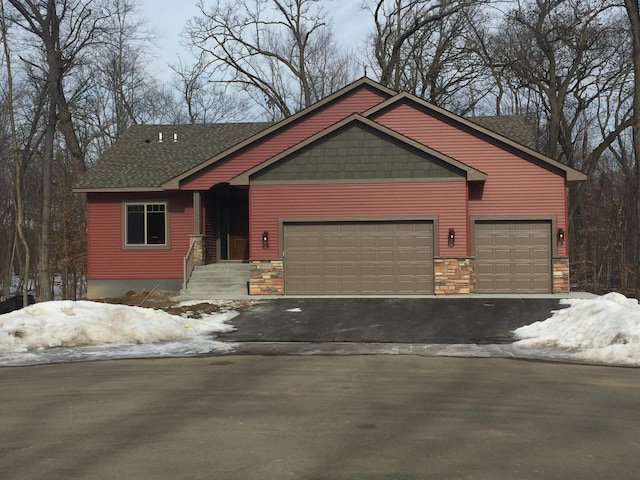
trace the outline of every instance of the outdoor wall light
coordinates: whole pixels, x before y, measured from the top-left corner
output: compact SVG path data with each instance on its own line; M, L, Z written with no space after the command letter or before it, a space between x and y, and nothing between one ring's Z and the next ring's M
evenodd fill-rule
M563 228L559 228L557 232L557 241L559 245L564 245L565 243L565 231Z
M262 235L262 246L265 250L266 249L269 247L269 233L268 231L264 231Z
M454 246L455 244L455 231L452 227L448 232L448 246Z

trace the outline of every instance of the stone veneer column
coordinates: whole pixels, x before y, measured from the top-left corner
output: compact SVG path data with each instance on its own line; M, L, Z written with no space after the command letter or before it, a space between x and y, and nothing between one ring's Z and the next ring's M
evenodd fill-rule
M475 262L473 258L434 258L435 287L435 294L440 295L463 294L471 294L475 293Z
M570 293L569 261L569 257L557 257L553 259L553 293Z
M204 235L190 235L190 244L193 248L193 253L194 265L199 266L204 265L205 252L204 239Z
M250 280L249 291L250 295L284 295L283 270L283 260L250 260Z

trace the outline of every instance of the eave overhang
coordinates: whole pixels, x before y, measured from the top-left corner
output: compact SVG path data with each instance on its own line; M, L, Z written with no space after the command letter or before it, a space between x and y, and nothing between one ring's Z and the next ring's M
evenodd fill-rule
M133 193L156 192L164 192L165 189L158 187L126 187L124 188L73 188L72 191L74 193Z

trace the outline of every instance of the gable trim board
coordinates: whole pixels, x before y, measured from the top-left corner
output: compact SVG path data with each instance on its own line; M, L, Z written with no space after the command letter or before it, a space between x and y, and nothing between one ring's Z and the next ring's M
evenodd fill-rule
M212 188L223 183L232 189L248 189L248 240L251 270L250 291L254 294L324 293L329 294L426 294L510 291L508 275L493 284L486 279L488 269L508 270L509 265L488 261L485 255L515 255L512 266L522 264L518 274L531 267L539 277L534 283L513 279L514 291L568 291L567 244L559 245L556 236L557 228L567 229L567 183L586 179L584 174L550 159L498 133L429 104L407 93L397 93L363 78L289 118L269 126L156 187L145 186L130 193L116 185L82 186L76 190L88 193L89 282L158 279L170 272L180 272L192 236L202 236L205 249L212 243L206 240L218 226L209 215L216 210ZM171 212L170 248L160 258L148 249L128 253L112 241L122 233L105 231L98 216L120 215L122 200L172 197L177 195L181 200ZM489 229L484 238L521 238L508 233L509 228L527 228L528 221L534 238L549 245L534 254L542 257L537 265L525 265L526 248L502 248L496 253L489 244L479 245L478 230ZM429 225L432 246L428 257L409 261L400 269L400 257L411 258L421 247L411 253L410 242L426 236L402 229L421 229ZM297 247L302 257L291 260L286 247L302 224L307 229ZM336 247L311 249L307 255L321 259L305 264L305 242L316 242L315 234ZM346 270L343 276L331 274L327 284L326 273L305 275L307 266L321 272ZM328 253L352 257L344 267ZM199 262L218 259L204 251ZM543 225L544 235L536 234L536 225ZM351 245L366 245L354 254ZM407 278L411 271L420 271L413 280ZM567 281L556 282L559 271ZM362 271L363 279L352 281ZM508 225L506 233L498 227Z

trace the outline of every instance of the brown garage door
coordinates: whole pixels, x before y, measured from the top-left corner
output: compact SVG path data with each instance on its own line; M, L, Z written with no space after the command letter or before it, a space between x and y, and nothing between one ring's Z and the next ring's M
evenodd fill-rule
M433 294L433 223L424 221L390 222L355 222L289 223L284 225L284 244L285 294Z
M551 223L544 221L500 221L498 222L475 222L476 273L476 292L481 293L550 293L552 285Z

